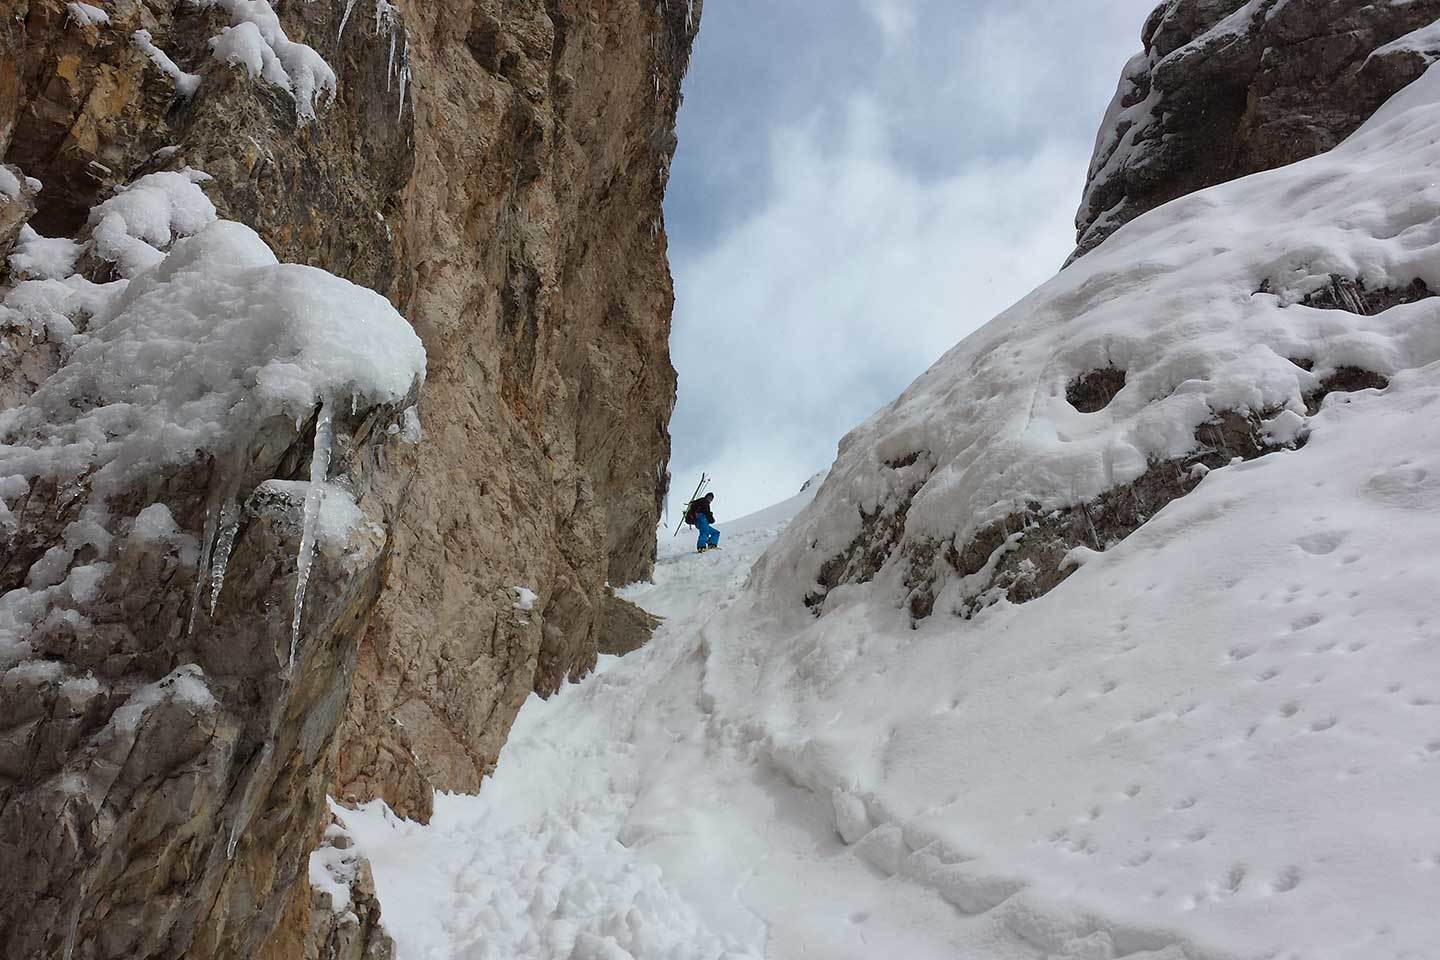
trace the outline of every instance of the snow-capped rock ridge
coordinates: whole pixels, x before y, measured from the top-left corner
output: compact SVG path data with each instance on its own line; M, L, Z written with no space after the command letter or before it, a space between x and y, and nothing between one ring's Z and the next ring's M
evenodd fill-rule
M1121 226L1147 210L1201 188L1325 152L1348 136L1387 98L1417 77L1440 55L1440 41L1431 26L1440 18L1440 4L1431 0L1384 0L1377 2L1314 0L1167 0L1155 9L1142 32L1143 51L1127 64L1100 129L1077 221L1078 256L1087 253Z
M963 611L977 599L976 575L1006 540L1111 491L1133 486L1153 471L1175 474L1179 494L1193 487L1205 470L1299 443L1327 420L1319 399L1346 384L1377 383L1440 359L1434 319L1440 302L1428 296L1440 283L1433 253L1440 207L1429 166L1440 159L1428 131L1440 118L1433 70L1358 134L1329 154L1193 194L1147 214L949 352L891 405L847 436L822 493L766 558L767 588L819 606L827 588L872 579L899 604L927 592L942 611ZM1123 385L1102 409L1082 413L1072 402L1076 379L1107 368L1124 372ZM1105 549L1107 539L1089 530L1097 521L1081 512L1072 523L1090 549ZM853 555L856 543L874 545L866 561L837 576L833 560ZM1146 519L1164 504L1141 497L1126 511ZM1069 546L1044 562L1066 564ZM1345 290L1353 290L1354 302L1333 302ZM883 535L862 537L867 527L884 529Z

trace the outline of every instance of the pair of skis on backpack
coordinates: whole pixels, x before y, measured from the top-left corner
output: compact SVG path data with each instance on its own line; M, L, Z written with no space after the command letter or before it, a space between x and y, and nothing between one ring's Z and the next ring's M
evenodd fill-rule
M700 518L697 514L697 510L704 510L706 519L713 524L713 516L709 511L709 500L713 498L713 494L701 501L701 497L705 487L711 482L711 478L703 472L700 481L691 497L686 503L686 513L680 524L676 527L675 536L686 525L697 526ZM697 548L697 552L702 554L710 551L719 549L719 543L702 543ZM708 530L707 532L714 534L717 541L719 536L718 531Z

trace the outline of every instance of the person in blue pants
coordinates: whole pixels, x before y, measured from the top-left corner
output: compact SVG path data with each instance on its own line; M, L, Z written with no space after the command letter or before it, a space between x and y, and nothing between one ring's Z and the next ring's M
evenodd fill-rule
M696 551L702 553L719 547L720 531L714 527L713 505L714 493L710 493L692 502L687 509L687 519L700 530Z

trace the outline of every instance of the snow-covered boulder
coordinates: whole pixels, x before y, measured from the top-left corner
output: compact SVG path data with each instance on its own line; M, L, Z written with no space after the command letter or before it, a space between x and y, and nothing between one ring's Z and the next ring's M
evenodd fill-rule
M35 195L39 192L40 182L26 177L18 167L7 164L0 166L0 280L4 279L6 262L14 245L26 227L26 223L35 211Z

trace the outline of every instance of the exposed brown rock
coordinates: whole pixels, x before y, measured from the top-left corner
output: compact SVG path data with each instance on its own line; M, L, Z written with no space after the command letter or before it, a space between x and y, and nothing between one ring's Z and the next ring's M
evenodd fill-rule
M355 484L373 528L342 557L318 565L307 602L305 634L293 676L286 669L296 547L295 505L262 491L263 479L304 475L309 428L275 422L258 437L235 438L244 466L218 456L156 478L118 508L166 502L185 533L200 538L212 489L233 482L250 495L217 614L185 632L198 572L178 552L130 554L95 603L93 632L55 625L38 646L63 679L31 678L7 691L0 741L0 861L0 955L74 958L279 956L304 940L308 956L352 956L356 940L307 916L304 860L326 819L325 796L389 800L403 816L427 817L433 789L477 790L525 696L590 670L614 607L606 588L649 575L664 488L675 383L667 352L672 293L662 213L680 85L702 4L564 0L460 0L379 8L361 0L341 31L345 0L277 4L285 30L323 55L338 75L338 98L315 123L299 123L291 97L209 57L206 42L228 22L220 9L116 0L107 26L76 23L59 0L0 0L0 157L45 184L26 217L44 235L73 235L94 203L142 174L190 165L215 177L205 188L223 216L253 225L283 260L313 264L385 293L415 326L430 354L421 444L407 447L383 432L400 411L356 409L340 426L346 451L335 469ZM17 583L74 514L73 490L36 488L15 508L22 527L0 563L7 584ZM167 698L130 741L106 731L125 696L191 662L202 667L217 700L212 710ZM56 368L57 350L42 335L7 332L3 401L13 406ZM201 84L193 97L177 97L174 85L130 40L140 28ZM117 768L109 787L71 799L69 782ZM77 701L62 680L92 670L100 690ZM533 611L516 609L517 585L540 595ZM82 262L100 280L108 267Z
M381 907L377 897L370 863L353 848L353 840L333 823L319 843L318 853L336 853L338 862L335 880L348 891L346 903L337 903L332 892L303 883L294 885L292 898L276 933L266 945L258 960L393 960L396 944L381 926Z
M1101 411L1116 397L1126 384L1126 371L1108 367L1092 371L1072 381L1067 388L1067 400L1077 411L1089 413Z
M603 617L599 633L598 653L609 655L623 655L639 649L649 641L661 621L640 607L608 592L603 602Z
M0 189L0 280L8 273L8 257L21 230L34 214L36 192L18 167L4 164L5 169L15 181L18 189L13 197Z
M1323 309L1337 309L1361 315L1375 315L1394 306L1416 302L1436 295L1423 280L1417 278L1404 288L1371 288L1363 278L1353 279L1334 273L1326 286L1304 298L1303 303L1307 306Z
M1389 97L1421 74L1440 54L1420 42L1381 52L1390 43L1440 19L1439 0L1204 0L1164 0L1149 17L1142 32L1143 52L1128 64L1098 140L1077 222L1077 257L1089 251L1130 220L1166 202L1211 185L1287 164L1330 150L1362 124Z
M431 364L424 405L426 441L417 448L407 510L398 519L394 569L366 642L337 785L338 795L381 795L411 815L425 815L431 789L475 790L497 756L515 712L532 689L547 693L593 665L604 615L605 581L619 585L649 575L663 490L675 380L666 354L672 295L661 210L680 86L691 37L684 4L478 2L464 5L419 5L409 15L417 133L414 174L402 202L408 213L396 232L415 281L401 307L426 340ZM540 594L535 611L522 617L514 608L515 585Z
M1044 597L1078 568L1065 560L1077 548L1103 552L1128 537L1169 503L1191 492L1209 471L1303 444L1303 439L1287 445L1268 437L1261 415L1226 412L1196 430L1197 450L1182 459L1154 463L1137 479L1075 506L1045 511L1037 502L980 529L966 543L918 541L905 544L907 603L914 621L932 615L939 586L953 577L969 578L968 589L959 609L950 612L965 619L1002 597L1016 604Z

